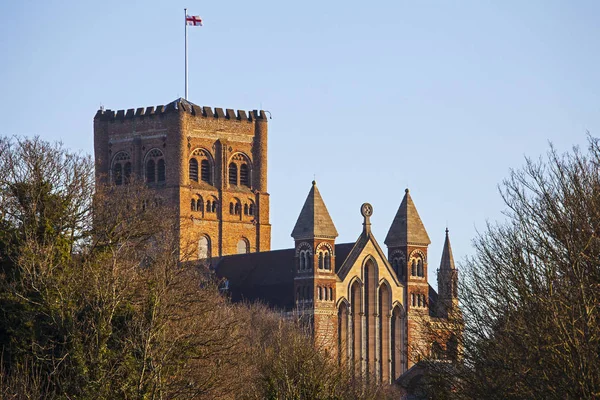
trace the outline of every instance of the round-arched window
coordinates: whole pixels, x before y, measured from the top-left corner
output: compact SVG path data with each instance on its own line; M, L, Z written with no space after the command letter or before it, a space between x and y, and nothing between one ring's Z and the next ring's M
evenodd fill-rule
M240 254L244 254L249 253L249 245L247 240L243 238L239 240L237 244L237 253Z

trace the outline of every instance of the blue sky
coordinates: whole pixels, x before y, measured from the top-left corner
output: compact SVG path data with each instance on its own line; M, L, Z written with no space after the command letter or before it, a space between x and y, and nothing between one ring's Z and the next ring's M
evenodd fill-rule
M407 185L433 242L429 250L430 280L434 282L447 223L457 262L472 252L470 239L490 220L501 219L503 206L496 187L511 169L523 165L524 156L538 157L547 151L549 140L563 151L586 142L586 131L600 135L600 48L600 1L316 1L288 2L271 0L214 2L185 1L46 1L0 2L0 135L38 135L47 140L61 140L70 148L92 153L92 119L99 106L121 109L163 104L183 95L183 7L204 19L205 27L189 29L190 101L200 105L248 110L262 107L272 113L269 142L269 186L274 249L292 246L290 234L314 176L340 234L338 242L354 241L361 231L360 204L370 202L374 207L373 230L381 246Z

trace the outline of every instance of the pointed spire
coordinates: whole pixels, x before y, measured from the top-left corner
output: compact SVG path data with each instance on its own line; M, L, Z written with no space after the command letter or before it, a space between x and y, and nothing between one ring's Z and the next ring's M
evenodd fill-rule
M428 246L431 242L428 235L407 188L405 191L405 195L389 230L384 243L389 247L401 246L409 244Z
M327 209L314 180L313 179L311 189L304 204L291 235L295 240L304 239L311 239L316 237L333 239L337 237L338 233L329 214Z
M455 265L449 238L449 231L447 227L445 233L446 231L445 242L443 248L442 256L440 264L440 270L455 270Z

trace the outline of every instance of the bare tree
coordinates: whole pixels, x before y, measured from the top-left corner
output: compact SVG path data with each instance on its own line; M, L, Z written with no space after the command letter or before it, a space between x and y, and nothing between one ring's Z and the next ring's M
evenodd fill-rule
M507 207L505 222L487 225L486 230L474 240L476 254L462 265L461 304L465 320L465 330L460 345L462 362L447 370L439 369L437 377L446 389L451 388L454 398L523 399L579 399L600 397L600 150L598 139L589 137L587 153L577 149L561 155L552 146L546 157L536 161L528 159L522 169L512 171L509 178L502 184L501 195Z

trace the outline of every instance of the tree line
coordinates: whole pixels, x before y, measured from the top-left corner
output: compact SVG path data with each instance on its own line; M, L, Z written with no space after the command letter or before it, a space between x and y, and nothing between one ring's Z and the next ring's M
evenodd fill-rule
M393 388L358 379L326 352L315 348L306 327L298 319L286 317L260 304L233 304L219 291L219 282L206 270L185 266L176 234L180 219L154 191L139 183L115 187L96 185L93 160L89 156L71 152L59 143L50 143L38 138L4 138L0 142L0 395L4 399L367 399L385 399L394 397Z

